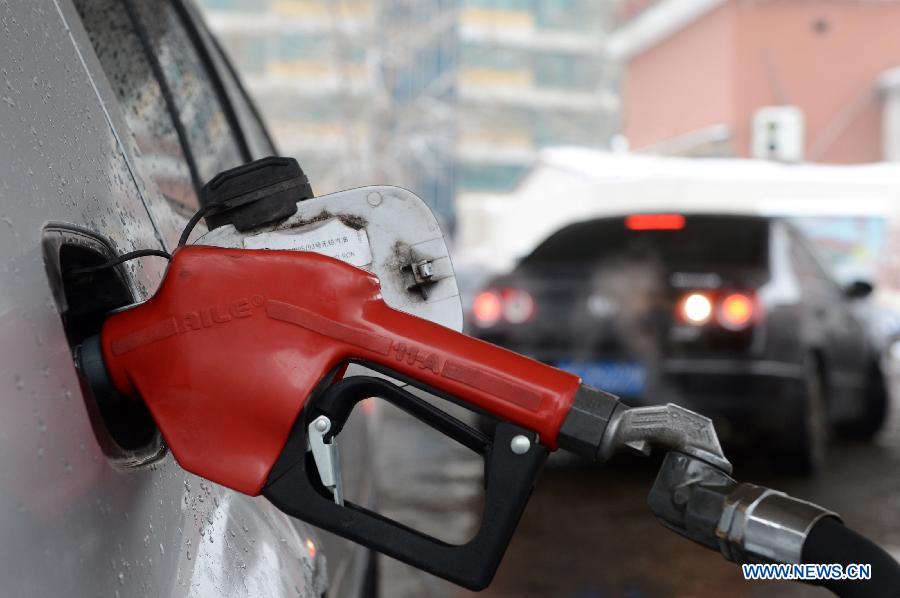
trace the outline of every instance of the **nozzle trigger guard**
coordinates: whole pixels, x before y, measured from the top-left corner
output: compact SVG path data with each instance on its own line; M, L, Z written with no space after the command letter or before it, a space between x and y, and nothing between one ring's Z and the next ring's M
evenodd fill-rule
M285 446L270 473L261 493L283 512L472 590L484 589L492 579L527 503L538 475L549 453L533 432L507 422L499 422L492 438L459 421L427 402L381 378L354 376L333 384L311 399L295 423ZM313 457L307 451L307 425L324 414L332 423L325 439L330 441L339 434L355 405L366 398L382 398L482 456L485 461L485 494L482 524L475 536L465 544L452 545L420 532L346 500L343 506L336 504L332 495L319 480ZM523 443L518 437L525 437L531 443Z

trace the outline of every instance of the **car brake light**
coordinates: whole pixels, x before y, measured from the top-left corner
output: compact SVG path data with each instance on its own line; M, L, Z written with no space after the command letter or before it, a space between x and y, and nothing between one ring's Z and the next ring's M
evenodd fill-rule
M718 312L718 319L720 324L724 327L732 330L736 330L744 328L750 324L753 319L755 310L754 300L750 297L741 293L734 293L728 295L721 301Z
M529 320L535 315L535 304L531 294L526 291L518 289L505 289L502 294L502 313L505 320L513 324L519 324Z
M485 328L493 326L502 319L511 324L520 324L532 319L536 312L536 307L532 295L524 290L512 288L503 288L483 291L476 296L472 306L472 310L476 325Z
M638 231L661 230L682 230L685 226L685 219L683 215L677 214L637 214L625 217L625 226L630 230Z
M701 293L690 293L683 298L679 305L679 314L687 323L695 325L701 325L707 323L710 319L713 313L713 306L710 298Z
M735 331L744 329L760 319L760 307L756 299L755 294L751 292L694 291L684 295L676 305L676 316L679 321L692 325L698 326L707 324L715 317L716 322L724 328Z
M483 291L477 295L473 303L472 309L476 324L481 327L488 327L497 323L501 317L503 309L501 298L496 292L490 291Z

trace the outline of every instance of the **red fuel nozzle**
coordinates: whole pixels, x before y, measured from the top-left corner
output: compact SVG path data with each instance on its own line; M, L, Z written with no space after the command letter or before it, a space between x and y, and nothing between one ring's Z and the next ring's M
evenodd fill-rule
M464 404L537 433L541 443L552 450L580 383L578 377L391 308L381 299L379 280L368 272L318 254L290 251L242 250L190 245L176 252L158 292L149 301L110 317L104 325L101 340L103 361L115 388L122 394L145 401L179 464L193 473L250 495L259 494L306 401L320 385L328 385L340 367L349 362L364 363Z

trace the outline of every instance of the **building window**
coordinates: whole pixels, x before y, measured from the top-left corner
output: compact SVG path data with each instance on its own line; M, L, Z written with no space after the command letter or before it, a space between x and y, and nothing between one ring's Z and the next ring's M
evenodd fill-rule
M464 5L467 7L500 10L532 11L533 0L464 0Z
M515 164L464 164L459 167L459 191L498 192L507 192L512 190L526 170L526 166Z
M534 81L538 87L556 88L589 91L596 88L600 74L595 57L556 53L543 53L535 56L534 61Z
M604 3L593 0L539 0L534 3L534 7L536 23L539 28L571 30L579 31L596 30L598 26L598 21L601 17L600 11Z

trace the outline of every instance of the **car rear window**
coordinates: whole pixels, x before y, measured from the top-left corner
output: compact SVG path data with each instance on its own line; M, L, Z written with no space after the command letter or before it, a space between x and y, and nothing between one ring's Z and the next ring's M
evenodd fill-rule
M695 269L699 267L732 268L763 267L767 264L769 222L766 218L722 216L639 215L632 217L605 218L569 225L550 236L522 261L522 266L559 265L575 265L614 259L655 260L672 267Z

